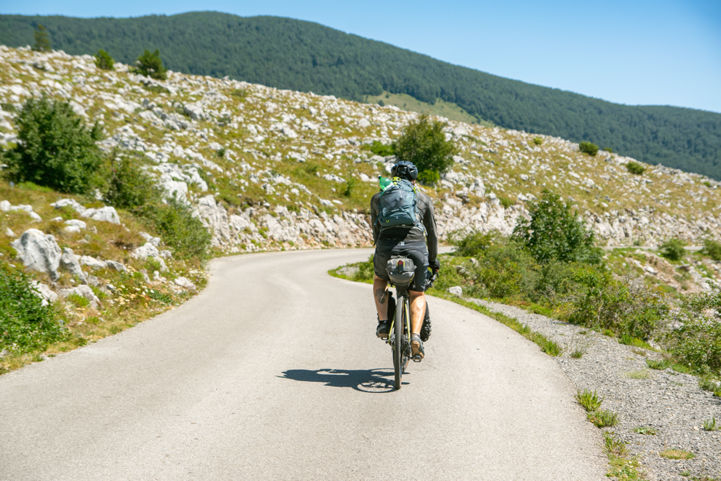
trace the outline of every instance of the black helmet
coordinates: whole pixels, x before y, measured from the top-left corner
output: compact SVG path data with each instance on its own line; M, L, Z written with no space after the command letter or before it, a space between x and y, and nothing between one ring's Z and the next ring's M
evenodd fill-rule
M393 166L391 170L391 174L393 177L397 177L413 181L417 179L418 174L418 170L416 166L411 162L407 161L399 161Z

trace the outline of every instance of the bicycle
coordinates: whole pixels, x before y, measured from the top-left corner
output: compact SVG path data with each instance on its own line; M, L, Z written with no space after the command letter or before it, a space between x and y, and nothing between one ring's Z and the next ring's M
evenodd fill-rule
M391 347L392 352L395 378L395 389L400 390L402 377L406 369L409 361L412 357L411 350L410 300L408 291L415 274L415 265L412 259L404 256L392 256L386 264L386 271L389 277L391 287L395 287L396 291L395 310L392 318L388 337L386 341ZM438 273L434 272L432 276L426 280L426 288L430 287L437 278ZM393 303L392 293L388 293L391 297L389 302Z

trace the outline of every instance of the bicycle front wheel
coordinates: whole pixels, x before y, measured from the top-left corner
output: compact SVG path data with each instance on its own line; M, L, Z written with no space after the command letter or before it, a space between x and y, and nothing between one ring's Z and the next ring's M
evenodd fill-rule
M394 329L393 333L394 337L393 350L393 360L395 379L395 387L397 390L401 388L402 375L404 370L403 353L403 333L406 322L405 315L406 315L404 307L406 303L405 296L399 296L396 305L394 323Z

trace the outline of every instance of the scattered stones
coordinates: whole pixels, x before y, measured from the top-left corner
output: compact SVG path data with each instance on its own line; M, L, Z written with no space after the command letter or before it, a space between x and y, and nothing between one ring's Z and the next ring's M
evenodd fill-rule
M80 214L82 217L89 218L94 220L107 222L115 224L120 224L120 219L117 212L114 207L108 206L100 208L92 208L86 209L82 212Z
M36 213L35 213L31 205L26 205L26 204L14 206L8 200L0 201L0 211L8 212L9 211L22 211L27 213L33 220L37 221L41 221L43 219Z
M30 283L32 287L36 290L38 295L42 298L42 305L44 306L50 303L54 303L58 298L58 294L53 291L47 284L42 283L35 280L32 280Z
M85 222L77 219L71 219L64 222L65 226L63 229L64 232L71 233L78 233L86 229L87 225Z
M67 248L63 248L62 255L60 261L60 267L68 271L75 278L79 280L84 283L87 283L87 278L81 267L79 262L72 249L65 247Z

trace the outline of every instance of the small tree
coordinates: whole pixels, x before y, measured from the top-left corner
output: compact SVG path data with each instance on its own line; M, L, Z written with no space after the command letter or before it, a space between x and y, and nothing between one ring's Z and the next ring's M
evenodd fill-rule
M443 130L446 124L439 121L430 122L427 115L422 115L418 121L412 122L406 126L401 136L394 142L393 147L397 159L413 162L417 167L422 178L427 180L438 179L439 175L447 171L453 164L453 156L457 151L456 147L451 141L447 141ZM430 172L424 174L425 170Z
M114 61L110 54L101 48L95 55L95 63L98 68L105 70L114 70Z
M660 247L660 255L672 261L680 261L685 255L685 243L681 240L677 238L672 238L664 242Z
M13 149L5 152L4 157L7 164L9 177L17 181L29 181L67 193L86 193L95 185L96 173L101 165L102 155L95 142L101 138L101 130L98 124L88 129L84 124L82 118L75 113L69 103L41 97L28 99L15 120L18 133L18 143Z
M32 50L46 52L51 50L51 43L48 31L46 29L43 25L39 24L38 25L34 33L35 43Z
M571 210L570 205L562 201L557 194L544 190L539 201L531 204L529 209L530 219L519 219L513 231L513 237L519 240L528 248L535 259L542 264L555 260L565 262L574 261L599 262L601 258L599 250L594 247L594 233L586 228L584 222L577 218L577 213Z
M137 59L136 64L137 66L135 70L139 74L160 80L165 80L167 77L166 70L159 55L159 50L156 49L152 54L149 50L145 50L143 54Z
M596 155L599 149L599 147L595 144L594 144L590 142L584 141L579 143L579 150L592 156Z

